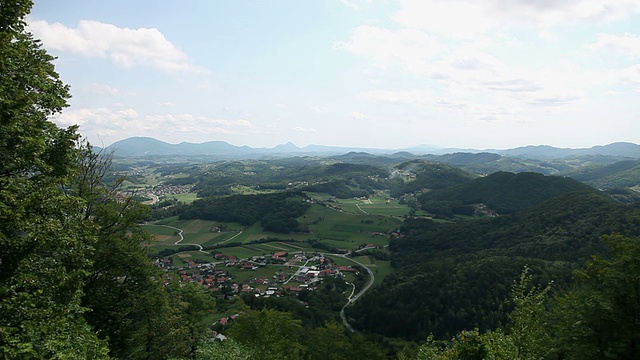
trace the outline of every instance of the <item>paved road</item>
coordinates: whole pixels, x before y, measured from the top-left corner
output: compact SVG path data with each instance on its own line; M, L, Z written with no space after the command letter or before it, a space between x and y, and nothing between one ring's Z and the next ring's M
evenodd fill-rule
M375 280L375 275L367 266L360 262L352 258L350 258L342 254L331 254L321 253L321 255L326 256L334 256L341 257L345 259L353 262L359 265L367 271L369 275L369 281L357 294L353 295L353 291L346 304L345 304L341 310L340 315L342 319L343 323L347 329L353 332L355 331L351 326L346 318L344 310L345 308L353 303L368 290L374 284Z

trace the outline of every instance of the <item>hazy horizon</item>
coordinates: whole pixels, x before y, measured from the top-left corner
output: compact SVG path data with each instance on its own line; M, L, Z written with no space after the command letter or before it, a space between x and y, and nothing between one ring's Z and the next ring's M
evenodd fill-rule
M71 86L71 106L53 120L61 126L80 125L80 133L95 144L108 144L134 136L152 137L169 143L223 141L236 145L269 148L289 142L301 148L309 145L401 149L423 145L445 148L503 149L532 145L545 145L563 148L586 148L618 142L640 143L640 1L581 0L562 2L439 0L342 0L257 2L253 1L215 2L200 0L184 3L156 0L93 2L77 0L36 1L27 20L34 35L56 59L55 63L62 80Z
M467 149L472 150L506 150L531 146L549 146L561 149L586 149L598 146L604 146L616 143L628 143L636 145L640 145L632 142L615 142L603 144L596 144L589 146L577 148L578 147L560 147L544 144L530 144L504 148L491 147L487 148L472 148L468 147L462 148L450 146L437 146L429 144L419 144L411 145L401 148L374 147L343 145L319 144L309 144L304 146L300 146L291 141L290 141L272 146L264 146L260 147L243 144L239 145L223 140L207 140L199 142L181 141L176 142L166 141L146 136L134 136L129 138L117 140L109 144L91 144L100 147L109 147L119 142L135 138L144 138L158 140L171 145L178 145L183 143L196 144L201 144L210 142L223 141L231 145L239 147L246 146L257 149L271 149L280 146L291 144L301 149L310 146L336 147L339 148L358 148L367 149L390 150L406 150L414 148L422 148L426 149L431 148L435 150L439 150L456 149L463 150Z

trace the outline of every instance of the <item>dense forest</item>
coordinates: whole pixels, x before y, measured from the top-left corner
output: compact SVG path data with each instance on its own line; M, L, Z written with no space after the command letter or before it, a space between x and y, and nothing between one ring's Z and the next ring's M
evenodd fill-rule
M296 218L303 215L308 207L307 198L302 192L280 192L271 194L245 195L234 195L226 197L209 197L196 201L179 215L181 219L205 219L229 222L236 222L243 225L249 226L259 221L265 230L273 231L279 233L288 233L292 231L302 231Z
M510 320L508 313L513 309L513 303L509 301L510 285L524 267L528 267L536 285L542 286L553 281L552 293L558 294L569 288L573 282L574 271L582 266L594 255L607 256L609 250L601 239L608 234L622 234L636 237L640 232L640 207L620 204L604 195L589 191L572 193L551 199L538 205L508 216L447 224L422 219L408 220L403 224L402 235L391 241L392 259L399 271L385 279L382 285L351 308L349 314L362 329L390 336L399 336L415 340L425 339L430 333L437 339L449 339L462 329L484 332L504 327Z
M569 178L554 176L546 176L538 173L524 172L520 173L496 172L485 177L481 177L449 188L436 191L431 191L422 195L418 199L424 209L435 214L443 215L460 214L471 214L475 212L469 209L472 205L483 204L498 214L509 214L519 210L523 210L540 202L572 191L594 191L596 190L578 181Z

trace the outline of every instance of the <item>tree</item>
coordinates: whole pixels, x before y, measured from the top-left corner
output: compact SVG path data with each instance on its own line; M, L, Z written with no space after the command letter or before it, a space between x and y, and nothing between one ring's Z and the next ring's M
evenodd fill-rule
M546 306L550 285L542 288L531 285L532 278L527 267L525 267L518 281L513 283L511 297L514 304L514 309L509 315L511 323L507 332L500 329L481 334L477 328L470 331L461 331L449 343L439 344L434 340L433 335L428 337L426 343L420 346L415 353L410 349L405 349L400 355L400 359L437 360L450 360L457 359L480 360L484 359L497 360L535 360L544 358L551 350L549 345L551 341L547 328Z
M76 142L78 138L75 127L61 129L47 119L67 106L68 88L59 79L52 63L53 59L26 30L25 18L33 4L27 0L0 2L0 104L0 319L0 356L4 358L107 358L107 348L104 341L99 340L83 316L86 310L81 305L84 281L91 265L90 259L95 241L93 223L83 220L76 209L83 207L83 200L64 191L63 185L73 176L76 169Z
M556 334L556 352L569 359L640 359L640 239L616 235L602 237L604 241L610 248L610 257L593 256L584 269L576 272L576 285L556 302L553 314L558 320Z
M200 287L190 286L181 287L177 286L163 287L161 280L163 275L154 267L145 253L143 244L149 241L149 236L138 224L149 208L133 201L134 194L125 194L120 188L123 178L117 178L109 185L103 181L111 166L112 158L110 154L96 153L89 144L83 144L78 155L79 168L76 176L68 187L67 192L78 196L85 200L85 205L81 210L81 217L95 224L96 241L89 276L84 286L83 305L92 310L84 316L104 340L108 341L111 357L123 359L163 359L171 357L185 357L193 354L205 331L199 325L202 317L213 308L213 298Z
M302 335L302 327L299 320L293 319L289 313L268 309L250 310L242 314L238 318L236 322L230 330L230 337L242 345L250 348L255 354L255 359L275 360L276 359L300 359L304 353L304 349L300 342L300 338Z

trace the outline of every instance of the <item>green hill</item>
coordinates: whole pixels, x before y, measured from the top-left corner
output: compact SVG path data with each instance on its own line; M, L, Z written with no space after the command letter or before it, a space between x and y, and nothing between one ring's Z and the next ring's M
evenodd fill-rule
M582 168L567 175L597 188L606 189L621 187L632 187L640 184L640 161L636 160L626 160L604 166L584 168Z
M548 199L564 194L576 191L588 191L595 192L596 190L576 180L568 178L555 176L547 176L537 173L520 173L499 172L445 189L428 192L419 197L422 208L429 212L440 215L463 214L473 213L473 209L468 208L473 205L482 204L499 214L509 214L530 207Z
M640 208L623 205L603 195L589 191L567 194L547 201L516 214L495 218L445 224L423 219L408 219L400 231L404 235L391 240L392 262L398 270L348 311L348 316L354 319L357 328L387 336L419 340L432 333L438 338L447 339L461 330L477 327L482 331L503 326L508 322L507 313L512 306L507 300L513 279L517 278L525 265L530 267L534 276L542 284L554 279L556 289L566 287L571 281L572 270L581 265L593 254L603 254L605 247L600 240L601 235L617 233L633 236L640 234Z
M414 179L406 182L401 189L395 190L404 193L410 193L430 189L444 189L453 186L463 184L475 178L477 176L467 172L459 168L440 163L434 163L422 160L412 160L401 164L397 166L398 171L412 175Z

